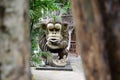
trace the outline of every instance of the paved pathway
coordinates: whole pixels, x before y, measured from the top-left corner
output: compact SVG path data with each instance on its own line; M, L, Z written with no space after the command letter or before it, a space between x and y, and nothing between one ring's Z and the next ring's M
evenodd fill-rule
M47 70L36 70L33 68L31 68L32 73L34 76L35 80L85 80L83 72L82 63L80 57L71 56L73 57L69 56L70 61L73 69L73 71L61 71Z

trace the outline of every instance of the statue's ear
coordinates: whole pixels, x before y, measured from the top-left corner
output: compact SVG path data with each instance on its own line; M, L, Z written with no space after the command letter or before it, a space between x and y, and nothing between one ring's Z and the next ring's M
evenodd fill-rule
M63 27L64 30L68 30L68 23L62 23Z
M47 26L47 24L45 23L41 23L41 28L45 30Z

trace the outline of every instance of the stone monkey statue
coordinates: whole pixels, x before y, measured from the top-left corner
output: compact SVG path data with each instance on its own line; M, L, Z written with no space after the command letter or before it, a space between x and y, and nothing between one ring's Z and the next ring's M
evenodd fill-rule
M48 22L47 24L43 23L41 25L42 30L45 30L45 34L44 35L39 37L39 46L42 51L48 51L52 53L58 53L58 59L57 61L59 62L55 62L53 63L57 66L62 66L60 65L65 66L64 62L63 60L67 58L68 52L68 50L66 49L68 45L68 39L69 41L68 37L69 39L68 32L68 25L67 23L55 22ZM63 61L63 65L62 63Z

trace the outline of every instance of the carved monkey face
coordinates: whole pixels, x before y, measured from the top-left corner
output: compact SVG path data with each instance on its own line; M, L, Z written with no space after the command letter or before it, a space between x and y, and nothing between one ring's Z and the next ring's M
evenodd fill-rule
M50 41L54 43L57 42L61 41L63 38L61 34L62 25L59 23L54 23L56 24L50 23L48 23L47 26L48 35L45 37L47 37L47 41Z
M61 48L60 45L61 47L60 43L61 45L62 40L64 40L64 36L62 35L67 35L62 32L67 31L66 29L68 28L67 24L66 23L64 24L63 22L63 24L59 22L50 22L46 24L43 24L41 25L43 30L44 29L47 31L46 36L47 43L46 44L49 48L53 49L57 49Z

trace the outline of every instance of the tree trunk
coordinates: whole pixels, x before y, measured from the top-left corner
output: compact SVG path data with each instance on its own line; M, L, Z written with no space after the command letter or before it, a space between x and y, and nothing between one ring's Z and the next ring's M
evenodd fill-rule
M82 50L80 51L79 51L81 55L83 62L84 71L85 71L86 80L110 80L111 78L110 74L107 54L105 49L104 34L104 27L102 21L102 17L100 13L98 1L96 0L71 0L72 2L72 7L74 18L76 25L76 37L78 42L77 42L79 50Z
M100 6L102 14L103 14L103 20L105 27L105 34L106 46L106 50L109 55L108 54L110 65L110 69L112 77L112 80L120 80L120 0L100 0L99 2L101 6Z
M28 0L1 0L0 3L0 80L30 80L30 74L29 61L30 47L30 43L28 23Z

